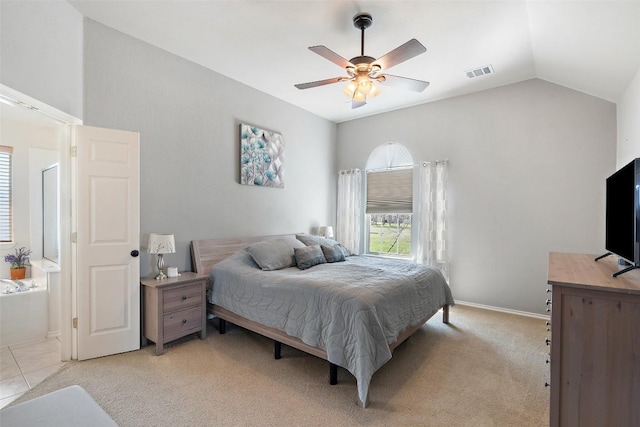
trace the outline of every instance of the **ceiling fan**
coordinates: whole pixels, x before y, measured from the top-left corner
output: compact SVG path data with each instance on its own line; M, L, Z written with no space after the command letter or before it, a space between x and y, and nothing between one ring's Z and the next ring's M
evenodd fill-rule
M345 94L351 98L352 109L366 105L367 96L373 97L379 92L376 83L385 85L401 87L412 91L421 92L428 86L429 82L382 73L383 71L425 52L426 48L416 39L412 39L377 59L364 54L364 40L365 30L372 25L372 16L367 13L359 13L353 17L353 25L361 31L361 55L347 60L326 47L322 45L308 47L312 51L345 69L349 76L338 77L294 85L299 89L306 89L341 82L349 82L344 89Z

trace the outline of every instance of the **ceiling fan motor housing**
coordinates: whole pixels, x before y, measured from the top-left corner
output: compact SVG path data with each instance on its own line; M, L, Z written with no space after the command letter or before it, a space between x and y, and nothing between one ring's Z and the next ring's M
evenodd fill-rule
M351 59L350 60L351 63L357 66L358 66L362 64L367 65L373 63L376 59L372 57L368 56L358 56Z
M372 17L370 14L366 13L358 13L360 14L356 14L353 18L353 22L355 27L361 30L368 28L372 25Z

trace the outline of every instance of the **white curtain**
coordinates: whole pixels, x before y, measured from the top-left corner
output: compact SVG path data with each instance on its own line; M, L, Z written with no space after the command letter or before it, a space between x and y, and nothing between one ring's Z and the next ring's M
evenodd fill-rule
M419 195L417 261L421 263L439 268L448 282L449 280L449 267L447 233L447 197L446 193L447 181L447 161L437 161L435 162L422 162L419 166Z
M362 172L358 169L352 169L339 171L338 188L337 211L337 227L336 236L339 241L355 254L359 254L361 228L362 208L363 204L362 199Z

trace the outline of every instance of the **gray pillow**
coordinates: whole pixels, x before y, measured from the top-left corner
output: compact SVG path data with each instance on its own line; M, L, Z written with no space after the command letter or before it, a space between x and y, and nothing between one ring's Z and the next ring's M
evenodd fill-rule
M340 248L340 249L343 253L345 257L345 258L353 255L353 254L350 250L340 243L339 242L336 246Z
M246 248L255 261L262 270L270 271L295 266L296 262L294 255L294 248L306 247L303 243L293 238L276 238L278 239L267 240L255 243Z
M345 261L345 255L339 245L330 246L324 245L320 245L325 258L328 263L331 263Z
M308 246L315 245L324 245L331 246L339 244L337 241L315 235L305 234L296 234L296 238L303 243Z
M304 270L313 266L326 263L326 261L322 250L319 245L314 245L310 246L304 246L300 248L294 248L295 259L299 269Z
M320 237L320 236L303 233L298 233L300 234L296 234L296 239L300 240L303 243L308 246L313 245L339 246L345 256L345 258L354 255L351 251L343 245L337 241L332 239Z

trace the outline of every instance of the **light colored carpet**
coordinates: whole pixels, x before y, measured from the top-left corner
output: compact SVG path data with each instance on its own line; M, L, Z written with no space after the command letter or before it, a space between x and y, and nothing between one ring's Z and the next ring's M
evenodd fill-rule
M392 426L546 426L549 418L549 392L543 385L549 374L545 359L547 348L544 342L545 326L542 320L456 305L451 311L451 323L445 326L439 313L395 351L393 358L374 375L370 388L370 406L365 409L358 406L355 379L345 370L339 369L337 386L328 385L328 363L283 345L281 360L274 360L272 341L236 327L230 327L226 335L220 335L210 324L206 341L191 337L171 345L164 355L155 357L153 344L138 351L81 362L73 362L20 398L18 403L73 384L82 385L120 426L267 426L271 425Z

